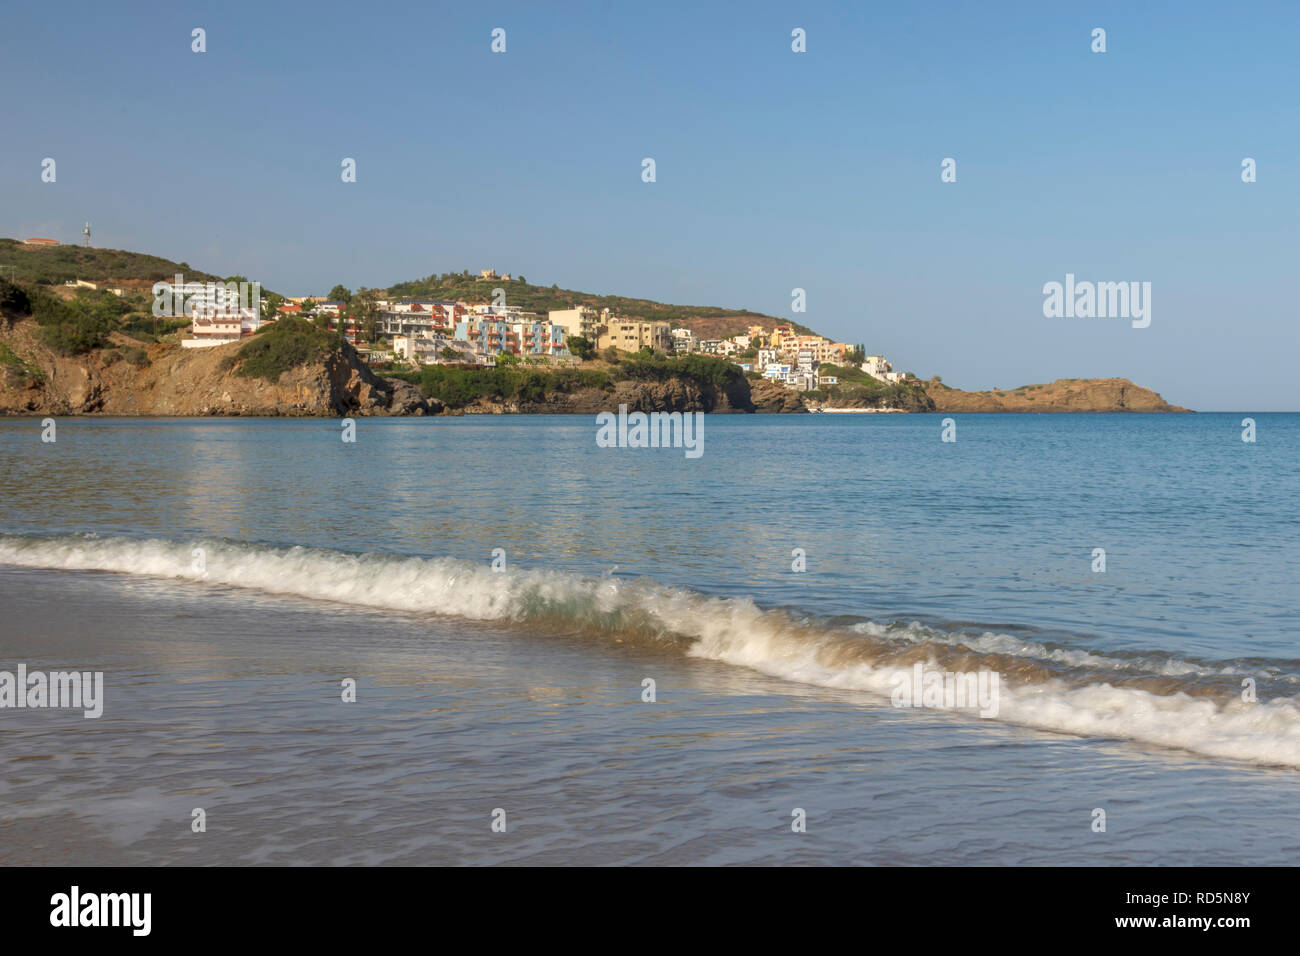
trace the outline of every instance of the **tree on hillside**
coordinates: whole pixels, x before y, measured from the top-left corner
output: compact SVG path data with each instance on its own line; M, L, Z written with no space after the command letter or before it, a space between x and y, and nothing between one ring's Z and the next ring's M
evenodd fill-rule
M336 284L330 291L328 297L330 301L338 301L347 304L351 302L353 296L350 290L340 284Z
M25 314L31 311L30 301L25 291L20 286L0 278L0 315L11 319L20 314Z
M278 308L285 303L284 297L276 293L269 293L261 298L261 317L263 321L270 321L278 318Z
M352 310L360 334L368 341L373 341L377 338L379 331L379 316L378 301L380 294L380 290L363 287L358 290L356 294L351 296Z
M565 345L569 352L579 359L585 361L593 357L595 349L591 342L585 336L570 336L565 341Z

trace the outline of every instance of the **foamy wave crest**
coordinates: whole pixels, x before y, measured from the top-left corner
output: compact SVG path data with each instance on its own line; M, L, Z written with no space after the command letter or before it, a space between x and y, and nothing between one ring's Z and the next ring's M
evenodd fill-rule
M1276 666L1262 670L1223 663L1186 660L1164 653L1122 657L1056 646L1009 635L985 631L977 634L944 631L917 623L885 625L872 621L852 625L854 632L916 644L933 643L966 647L987 654L1000 654L1062 664L1072 668L1174 677L1258 676L1262 673L1272 679L1293 684L1300 683L1300 674L1281 672Z
M43 538L0 535L0 564L176 578L376 609L514 622L630 642L648 642L681 648L687 655L724 662L788 680L891 697L901 673L916 665L952 672L993 671L1001 676L997 722L1083 736L1123 739L1216 757L1300 768L1300 701L1286 695L1252 704L1241 700L1238 674L1258 677L1261 685L1294 681L1287 667L1261 667L1257 673L1224 664L1180 661L1161 654L1116 657L994 634L956 635L919 625L885 626L870 621L844 628L760 608L750 599L711 597L645 580L601 578L548 570L494 571L486 565L448 559L348 553L310 548L276 548L220 541L179 542L86 536Z

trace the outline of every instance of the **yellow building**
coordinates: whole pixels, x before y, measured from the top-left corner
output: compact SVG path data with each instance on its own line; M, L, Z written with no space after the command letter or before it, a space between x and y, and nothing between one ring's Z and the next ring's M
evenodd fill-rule
M596 346L601 350L610 347L629 352L635 352L646 347L670 353L673 349L670 323L666 321L645 321L609 318L604 322Z
M602 327L608 316L586 306L580 306L575 308L562 310L549 310L548 317L550 324L563 326L566 339L581 335L595 346L598 342Z

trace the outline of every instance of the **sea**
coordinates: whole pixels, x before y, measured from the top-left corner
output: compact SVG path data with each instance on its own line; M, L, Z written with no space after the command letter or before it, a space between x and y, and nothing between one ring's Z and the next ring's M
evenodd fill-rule
M0 862L11 865L1265 865L1293 863L1300 848L1300 657L1296 626L1300 564L1300 415L1244 412L1187 414L715 415L703 418L700 451L601 445L595 416L476 416L321 419L0 419ZM102 675L98 717L67 695L30 696L31 673Z

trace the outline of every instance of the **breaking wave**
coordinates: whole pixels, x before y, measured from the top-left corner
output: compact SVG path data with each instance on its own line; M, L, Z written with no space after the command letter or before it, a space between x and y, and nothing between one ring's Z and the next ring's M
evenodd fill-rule
M747 598L713 597L643 579L600 578L553 570L493 571L489 566L450 559L350 553L301 547L281 548L216 540L182 542L90 536L33 537L0 534L0 564L183 579L366 608L525 624L531 628L581 633L596 638L669 647L690 656L725 662L787 680L890 697L916 663L926 671L999 674L998 722L1082 736L1121 739L1215 757L1300 768L1300 700L1293 696L1300 679L1300 662L1256 660L1229 663L1178 658L1167 653L1106 653L989 632L967 633L911 624L835 623L759 606ZM1243 679L1257 681L1258 703L1242 700Z

